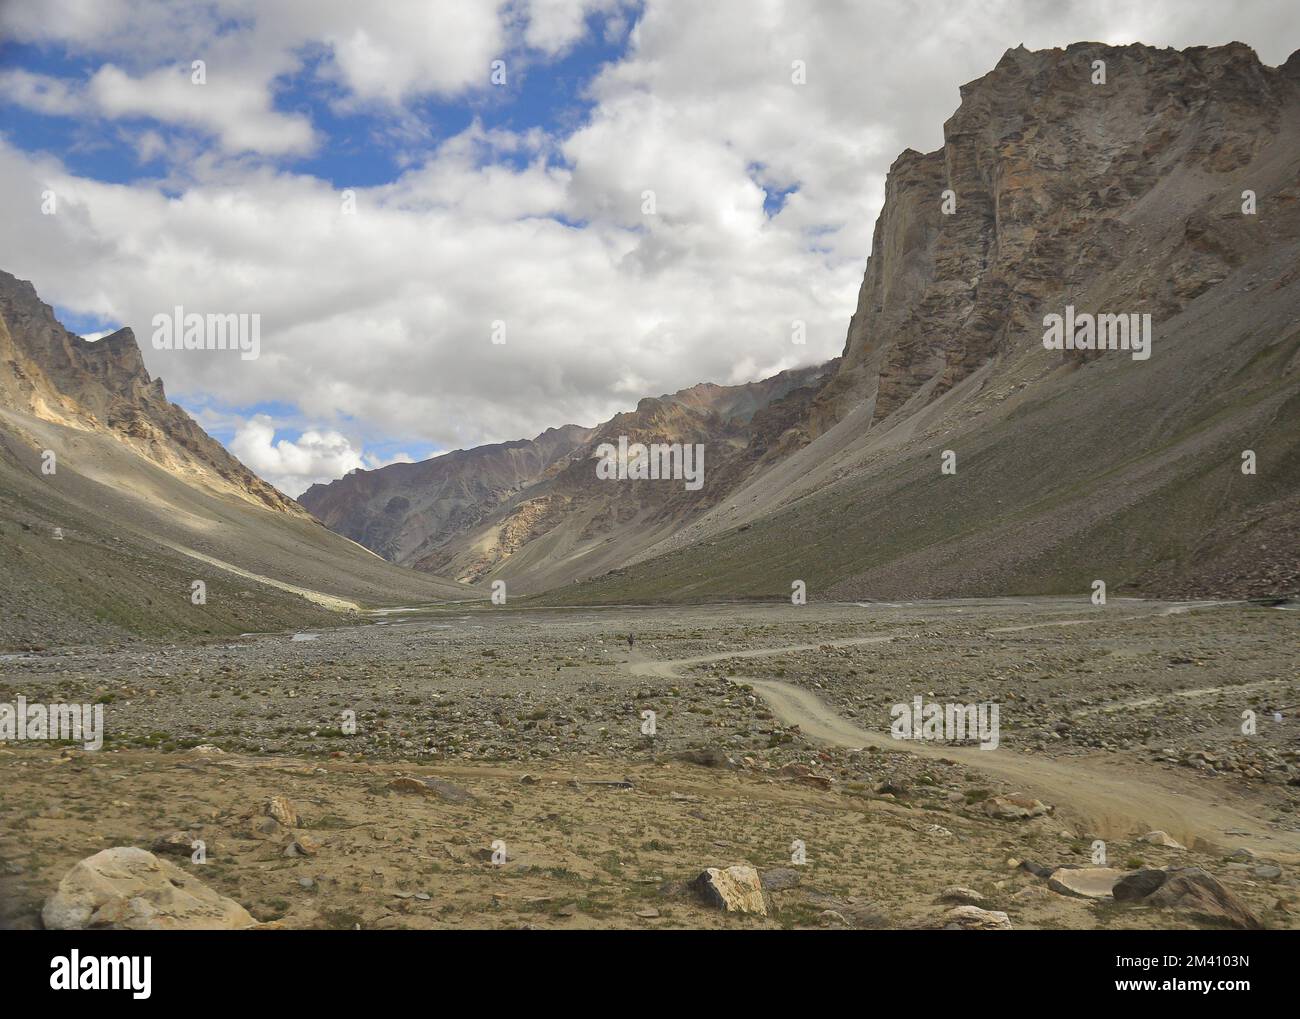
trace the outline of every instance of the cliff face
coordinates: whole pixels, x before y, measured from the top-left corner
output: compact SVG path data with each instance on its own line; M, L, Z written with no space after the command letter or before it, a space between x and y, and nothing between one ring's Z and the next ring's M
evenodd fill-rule
M107 432L165 470L225 494L230 494L277 512L304 519L309 516L299 505L253 474L206 433L181 408L167 400L161 380L150 379L132 331L127 327L92 343L68 331L56 319L52 309L41 301L30 283L0 271L0 407L82 431Z
M1069 300L1084 310L1144 311L1166 320L1218 281L1249 252L1278 239L1275 210L1297 200L1295 175L1243 175L1278 132L1284 110L1294 102L1299 63L1294 55L1283 68L1266 68L1244 44L1176 50L1080 43L1061 50L1009 50L990 73L961 88L961 105L945 125L943 148L927 154L905 151L889 170L884 203L839 370L818 395L808 426L816 436L864 401L872 406L872 421L882 421L925 388L925 400L938 398ZM1258 215L1242 216L1240 190L1257 188ZM1105 83L1093 83L1095 60L1104 62ZM1239 179L1242 186L1229 193L1221 185ZM944 210L945 190L954 204Z
M788 596L793 578L806 581L810 595L850 600L1082 592L1099 576L1114 590L1157 596L1260 597L1300 591L1300 251L1300 53L1270 69L1242 44L1176 50L1080 43L1058 51L1009 50L990 73L965 86L938 152L904 152L892 166L868 264L840 362L784 434L783 450L710 510L639 554L629 566L553 595L556 600L593 602ZM1088 315L1150 315L1152 346L1148 360L1122 350L1045 350L1043 318L1071 308Z

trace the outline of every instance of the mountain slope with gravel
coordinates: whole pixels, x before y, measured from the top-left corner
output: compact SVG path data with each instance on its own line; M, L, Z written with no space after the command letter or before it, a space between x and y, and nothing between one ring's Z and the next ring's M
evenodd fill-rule
M150 379L129 328L92 343L65 330L27 282L0 272L0 646L20 648L140 635L211 634L338 623L362 607L477 597L470 588L395 567L323 526L299 505L251 473L165 396L161 380ZM206 585L206 602L195 604L194 581Z

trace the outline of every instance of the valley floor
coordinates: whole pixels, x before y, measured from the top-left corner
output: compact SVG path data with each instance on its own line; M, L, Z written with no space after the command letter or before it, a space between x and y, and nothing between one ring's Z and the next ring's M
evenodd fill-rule
M942 926L944 888L964 885L1018 927L1196 927L1209 921L1188 912L1061 895L1024 867L1092 866L1098 840L1113 868L1201 866L1273 928L1300 927L1296 892L1300 853L1300 688L1294 607L1114 600L1099 608L1080 597L890 604L733 605L589 609L444 608L374 613L366 625L198 644L135 643L0 657L0 702L105 703L104 749L12 741L0 751L0 926L38 927L41 904L75 862L106 847L132 845L165 854L265 922L287 927ZM998 749L891 739L891 707L920 696L927 702L999 705ZM682 886L706 867L751 863L767 878L772 909L766 918L718 912L701 903ZM1019 821L995 816L998 797L1019 793L1042 801L1052 812ZM296 825L268 824L265 805L283 796L297 809ZM1139 840L1159 828L1186 850ZM190 863L192 841L203 840L208 862ZM645 711L655 712L655 736L642 733ZM806 848L806 864L791 861L795 840ZM1255 733L1242 734L1245 711L1254 712Z

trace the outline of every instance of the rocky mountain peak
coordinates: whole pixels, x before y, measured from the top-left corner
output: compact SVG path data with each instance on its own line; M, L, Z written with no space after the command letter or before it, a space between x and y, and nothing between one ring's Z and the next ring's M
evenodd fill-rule
M123 328L92 342L65 329L31 283L0 270L0 406L9 411L81 430L107 432L166 470L191 476L212 488L276 511L300 517L308 516L299 505L253 474L203 431L183 409L167 400L162 381L150 377L132 329Z
M917 395L933 400L1014 344L1029 342L1045 311L1072 300L1082 306L1104 300L1118 312L1143 311L1167 318L1216 281L1253 241L1240 213L1241 191L1253 185L1261 208L1295 200L1294 174L1243 174L1277 142L1283 116L1296 110L1295 56L1282 69L1265 67L1243 43L1180 50L1086 42L1051 50L1008 49L992 71L960 88L961 104L944 126L944 147L931 153L903 152L889 169L884 203L840 368L823 388L810 417L810 433L816 435L864 401L881 421Z

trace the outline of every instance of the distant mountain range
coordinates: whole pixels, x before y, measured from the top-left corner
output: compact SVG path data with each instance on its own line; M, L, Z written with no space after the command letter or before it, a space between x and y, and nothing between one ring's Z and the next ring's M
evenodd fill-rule
M791 431L831 365L786 371L760 382L731 386L701 384L673 394L641 400L635 410L619 414L593 429L567 425L527 440L452 452L417 464L397 464L371 471L356 471L339 481L310 488L300 501L329 526L395 562L470 582L505 578L516 593L534 592L620 566L714 504L721 493L804 440ZM616 445L622 436L629 443L699 443L706 447L705 486L690 492L681 483L612 483L598 479L594 465L602 443Z
M859 600L1086 592L1101 578L1112 592L1168 596L1264 597L1300 591L1300 53L1269 69L1243 44L1176 50L1080 43L1063 50L1010 50L986 76L966 85L937 152L904 152L892 166L866 272L841 358L739 386L700 385L643 401L594 428L565 424L534 437L361 472L309 489L298 504L253 475L168 398L146 371L130 329L91 343L64 330L27 282L0 274L0 647L145 634L218 633L327 623L357 606L485 597L491 580L556 603L788 598L799 580L812 598ZM1124 349L1047 349L1044 328L1052 316L1150 316L1149 358ZM623 444L702 446L704 482L600 478L603 452ZM206 607L190 603L193 580L209 584Z

